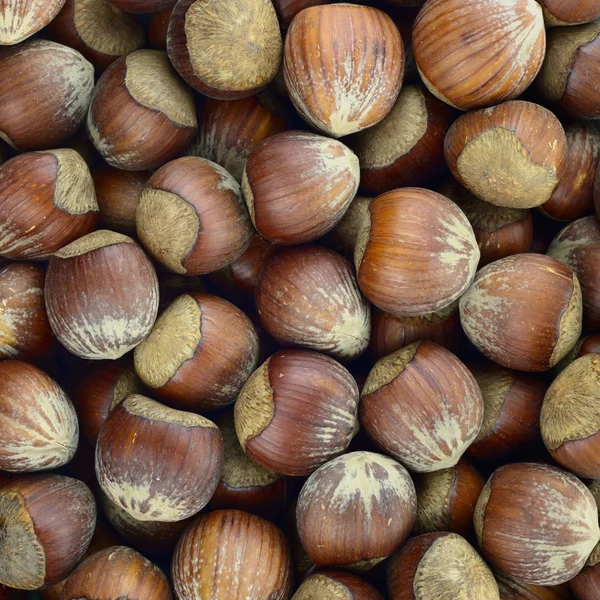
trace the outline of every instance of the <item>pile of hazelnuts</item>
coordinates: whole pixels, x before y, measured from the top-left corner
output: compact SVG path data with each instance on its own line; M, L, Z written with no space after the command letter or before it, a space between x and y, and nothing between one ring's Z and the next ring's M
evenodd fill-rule
M600 0L356 0L362 4L294 0L0 0L0 540L0 600L581 600L600 600L600 175Z

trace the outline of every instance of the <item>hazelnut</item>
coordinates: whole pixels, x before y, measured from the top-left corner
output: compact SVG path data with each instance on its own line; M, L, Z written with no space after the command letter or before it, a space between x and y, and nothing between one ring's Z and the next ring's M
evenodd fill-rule
M29 37L50 23L56 17L66 0L19 0L17 5L9 0L3 0L1 4L0 25L0 45L14 45Z
M381 121L393 107L401 88L404 72L404 53L401 35L390 17L378 9L351 4L311 6L297 14L287 32L284 51L284 70L285 84L292 102L300 114L309 124L328 135L336 138L360 131Z
M496 470L486 484L477 504L474 521L478 542L484 557L491 565L517 580L538 585L556 585L566 582L579 572L600 538L600 531L598 527L598 511L592 494L575 476L554 467L532 463L516 463L506 465Z
M186 82L196 90L210 97L226 100L251 96L264 87L274 78L281 62L282 52L282 40L275 10L270 0L180 0L175 6L170 20L167 38L167 50L172 64Z
M155 12L174 4L174 0L107 0L108 3L126 12L137 13L150 13Z
M136 214L137 233L143 245L154 257L171 270L179 274L196 275L214 271L227 265L240 256L250 243L253 231L238 183L220 166L208 160L196 157L182 157L166 164L151 176L140 196Z
M577 277L571 269L557 260L543 255L527 253L511 256L491 263L479 271L472 285L460 299L459 306L462 326L466 334L475 347L487 357L502 366L523 371L544 371L556 365L574 346L581 333L582 307L580 286Z
M3 534L0 538L0 584L24 590L32 590L55 584L66 578L81 560L91 541L96 521L96 508L93 496L88 487L80 481L57 474L24 476L14 479L0 488L0 524Z
M465 111L492 105L518 97L531 83L541 67L545 50L545 33L542 9L535 0L492 0L485 2L478 0L428 0L418 14L413 30L413 46L416 63L423 81L434 95L451 105ZM490 61L490 51L494 57Z
M238 510L219 510L200 517L188 527L180 540L173 556L171 572L175 595L180 600L195 600L199 598L209 598L213 600L286 600L291 595L292 583L291 562L287 543L280 529L268 521Z
M0 469L12 472L31 472L59 467L69 462L73 457L77 448L79 433L76 413L70 400L56 382L39 369L24 362L9 360L0 362Z
M352 201L348 207L342 218L338 223L329 233L326 238L333 248L341 254L349 259L353 259L357 239L359 231L367 213L372 198L368 197L356 196Z
M196 411L213 410L233 402L245 382L256 367L258 359L258 340L256 330L246 315L238 308L221 298L207 294L193 294L181 295L170 304L158 319L150 334L135 351L134 359L136 371L144 383L159 396L178 408Z
M565 2L562 0L538 0L542 7L546 24L549 26L562 26L580 24L596 20L600 15L600 2L597 0L580 0L577 2Z
M30 263L10 263L0 267L0 359L10 358L35 361L49 357L55 349L54 340L46 312L44 300L44 290L45 272L40 266Z
M485 110L474 111L461 116L450 128L445 139L445 154L447 163L455 178L479 198L497 206L516 208L530 208L541 205L550 199L563 174L567 153L567 139L562 125L549 110L536 104L519 100L504 103Z
M0 215L2 238L0 242L0 254L8 258L17 260L30 259L47 259L62 247L93 230L98 218L98 206L90 172L84 160L76 151L69 149L25 153L17 156L0 166Z
M324 463L345 451L357 430L357 410L359 395L355 380L343 366L327 356L314 352L293 349L277 352L252 374L242 389L235 404L235 426L242 449L251 460L275 472L295 476L308 475ZM294 444L289 444L293 436Z
M95 468L100 486L107 497L139 521L180 521L197 513L206 505L215 490L222 469L223 451L220 431L213 422L197 414L174 410L146 397L134 394L129 396L112 410L100 432L97 443Z
M417 505L415 489L408 473L399 463L386 456L370 452L352 452L331 460L312 474L302 488L296 511L298 531L301 542L311 561L318 566L345 566L364 571L368 570L395 552L408 536L414 523Z
M35 39L13 47L0 50L0 138L9 144L19 152L57 147L75 133L84 122L94 87L94 68L78 51L60 44L39 39ZM48 0L47 5L55 4L54 0Z
M370 372L361 394L359 411L360 421L370 438L381 448L413 471L428 472L454 466L477 435L482 425L483 413L483 402L480 390L473 376L459 359L446 349L431 342L425 341L414 343L379 360Z
M158 307L158 287L156 273L151 263L138 245L130 237L106 230L100 230L80 238L56 252L50 261L46 279L45 290L46 306L50 323L57 338L71 352L77 356L94 360L119 358L139 344L150 332L156 318Z
M600 546L596 546L586 562L583 568L568 584L574 595L577 600L597 600L599 596L600 584L600 562L599 558ZM590 491L595 499L597 504L600 503L600 489L599 480L594 480L589 486Z
M292 600L313 600L319 598L326 600L383 600L383 596L371 585L362 579L350 573L344 571L328 570L324 570L312 574L304 580L292 598Z
M360 178L358 157L341 142L303 131L289 131L269 137L249 154L242 180L242 190L254 225L260 234L273 243L295 245L315 240L331 230L340 220L356 194Z
M193 139L197 131L197 121L193 95L190 89L180 80L170 64L165 52L153 50L137 50L115 61L103 74L97 82L87 120L88 134L103 159L111 166L128 170L140 170L157 168L181 153Z
M393 315L402 316L420 315L441 310L461 296L473 280L480 255L472 228L463 212L451 201L438 193L420 188L403 188L385 193L371 202L366 217L358 235L355 253L355 261L359 286L367 298L380 309Z
M148 43L151 48L161 50L166 50L167 44L167 35L169 22L175 5L170 5L155 12L151 13L148 22L147 31L148 29Z
M574 600L568 583L556 586L539 586L523 583L510 578L504 574L499 572L494 573L500 593L500 600Z

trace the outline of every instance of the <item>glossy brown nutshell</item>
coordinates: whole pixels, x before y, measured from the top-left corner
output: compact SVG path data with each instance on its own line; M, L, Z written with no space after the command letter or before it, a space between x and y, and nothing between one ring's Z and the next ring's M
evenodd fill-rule
M139 344L150 332L156 318L158 307L158 287L156 273L151 263L138 245L130 237L106 230L99 230L81 238L64 247L51 258L47 274L45 288L46 307L51 326L57 338L71 352L77 356L94 360L119 358Z
M98 69L104 69L121 56L143 47L145 42L144 28L133 17L112 6L104 0L66 0L64 6L58 15L50 24L47 30L56 41L76 49Z
M174 0L106 0L112 5L126 12L137 13L151 13L162 9L174 4Z
M167 578L159 568L134 550L123 546L114 546L101 551L86 559L70 576L61 594L61 600L76 600L82 598L96 598L103 600L108 600L114 598L126 598L130 600L169 600L173 598Z
M516 463L503 466L496 470L486 484L476 507L474 522L479 544L484 558L494 567L522 582L540 585L554 585L566 582L579 572L600 538L600 531L598 527L598 511L592 494L575 476L554 467L532 463Z
M45 272L40 266L30 263L11 263L0 267L0 360L9 358L36 361L48 357L53 353L55 346L51 328L47 317L44 299L44 290Z
M0 219L2 223L0 230L0 255L14 260L33 259L47 259L62 247L93 230L98 218L98 206L90 172L84 160L76 151L69 149L60 149L51 151L26 153L17 156L0 166Z
M484 413L483 424L476 438L467 450L467 455L471 458L479 460L494 460L501 459L526 448L532 443L540 439L539 421L541 408L547 386L539 376L514 371L494 364L472 365L470 369L482 393L484 405Z
M600 597L600 570L599 549L598 545L590 555L583 568L568 584L577 600L598 600ZM597 479L588 486L597 504L600 502L600 486Z
M381 448L413 471L429 472L454 466L479 432L483 418L483 400L475 379L461 361L449 351L431 342L424 341L411 344L379 360L370 372L362 391L359 411L360 421L371 439Z
M473 344L487 357L502 366L523 371L544 371L555 365L570 351L580 337L582 312L581 291L577 277L570 268L557 260L543 255L526 253L505 258L490 264L479 271L472 285L460 299L459 307L463 329Z
M295 245L311 241L325 234L339 222L355 195L359 181L359 165L357 156L341 142L307 132L291 131L275 135L263 141L249 156L242 179L242 190L254 225L259 233L268 240L275 243Z
M383 311L400 316L421 315L442 310L463 294L473 279L480 256L473 230L463 212L451 201L438 193L420 188L403 188L385 193L371 202L358 236L355 254L355 261L359 286L367 298Z
M308 475L324 463L345 451L357 430L358 388L354 379L344 367L329 357L315 352L294 349L279 352L272 356L249 378L239 395L235 405L235 426L241 446L250 459L275 472L295 476ZM295 444L289 443L292 436Z
M385 13L374 8L351 4L311 6L299 13L293 20L286 36L284 54L284 77L289 96L300 114L310 125L336 138L360 131L381 121L393 107L401 88L404 72L404 54L402 40L394 23Z
M336 358L349 360L358 357L368 346L370 331L370 307L360 291L351 264L345 259L333 251L319 246L306 246L278 252L265 266L258 277L255 294L256 309L267 331L279 342L286 345L296 345L328 353Z
M360 570L368 570L392 554L409 535L415 519L417 503L414 486L407 471L397 462L386 456L370 452L353 452L341 456L325 464L312 474L303 487L299 497L296 514L299 537L306 552L316 566L348 566Z
M495 572L494 575L496 579L500 593L500 600L573 600L574 598L568 583L555 586L539 586L520 582L513 579L500 572Z
M150 177L140 197L136 214L137 233L144 247L158 260L169 269L179 274L196 275L212 272L225 266L240 256L250 243L253 231L249 216L242 197L240 186L230 174L217 164L202 158L194 157L182 157L166 164Z
M383 596L371 585L359 577L350 573L344 571L328 570L323 570L310 575L304 580L292 598L292 600L314 600L318 598L330 600L383 600Z
M55 468L64 465L72 459L77 448L79 433L77 418L71 402L59 385L41 370L23 361L0 361L0 469L11 472L29 472Z
M152 13L149 18L147 27L148 39L148 44L150 48L162 50L166 50L167 42L167 37L169 21L175 5L171 5Z
M142 381L158 395L177 408L195 411L212 410L233 402L243 385L255 368L258 360L258 340L256 330L246 315L236 307L225 300L216 296L195 293L181 295L169 305L159 318L147 339L136 349L134 357L136 370Z
M180 600L193 600L204 597L214 600L288 600L292 587L291 559L287 543L281 530L267 521L239 510L219 510L198 518L183 534L173 556L171 572L175 595Z
M445 154L447 163L456 179L478 197L494 205L515 208L530 208L541 205L551 197L563 174L567 153L567 139L562 125L550 111L540 105L519 100L504 103L485 110L474 111L461 116L449 129L445 142Z
M136 519L144 521L180 521L197 513L207 504L219 480L223 459L223 449L220 431L213 422L197 414L174 410L141 395L131 395L113 409L101 430L96 449L96 472L100 486L109 499L124 509Z
M180 0L175 6L170 20L167 41L167 48L171 62L186 82L196 90L210 97L221 99L232 99L250 96L268 84L275 76L281 63L282 43L276 12L270 0Z
M36 150L44 148L55 148L74 134L84 122L94 87L94 67L76 50L53 42L37 39L13 47L0 49L0 137L19 151Z
M417 16L413 31L413 46L415 58L421 77L432 93L446 102L463 110L470 110L497 104L517 97L530 85L541 67L545 50L545 31L541 6L534 0L518 0L510 2L503 0L493 0L483 3L478 0L428 0ZM492 51L495 60L488 60Z
M53 20L66 0L3 0L0 4L0 45L14 45L29 37L44 27Z
M545 20L548 26L562 26L580 24L596 20L600 15L600 2L597 0L583 0L576 2L572 2L569 0L538 0L543 9Z
M300 12L306 8L319 5L331 3L331 0L273 0L273 3L283 27L284 26L289 25L295 16Z
M118 59L106 70L97 83L87 119L88 134L103 159L111 166L128 170L154 169L174 158L186 148L197 132L197 119L192 91L180 80L170 64L165 52L153 50L138 50Z
M91 541L96 521L96 507L92 494L85 484L75 479L58 475L33 475L16 478L0 488L0 525L4 534L0 537L0 583L20 589L31 590L57 583L67 577L80 561Z

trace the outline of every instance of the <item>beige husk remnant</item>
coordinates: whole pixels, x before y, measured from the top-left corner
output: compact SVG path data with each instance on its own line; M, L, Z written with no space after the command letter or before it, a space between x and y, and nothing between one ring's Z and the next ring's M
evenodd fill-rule
M364 396L372 393L384 386L392 382L405 368L412 359L419 348L420 343L416 342L405 347L379 360L371 370L364 385L362 395Z
M187 427L217 428L216 424L204 417L198 414L174 409L142 395L136 394L132 394L125 399L122 404L123 408L131 415L136 416L154 421L179 425Z
M550 359L549 366L552 367L558 363L569 351L575 344L581 335L582 327L582 298L580 285L577 276L573 272L573 292L568 306L562 315L559 327L559 335Z
M79 256L107 246L123 243L135 243L133 239L125 235L108 230L97 230L78 239L72 242L55 253L54 256L64 259Z
M306 578L294 595L292 600L354 600L347 587L325 574L317 573Z

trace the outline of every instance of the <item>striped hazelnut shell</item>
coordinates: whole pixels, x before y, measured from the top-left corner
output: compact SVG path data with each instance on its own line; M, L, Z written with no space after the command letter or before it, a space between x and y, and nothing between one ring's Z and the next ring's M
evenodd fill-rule
M496 571L494 575L496 579L500 593L500 600L574 600L569 583L555 586L539 586L523 583L509 577L503 573Z
M596 20L600 15L600 2L597 0L580 0L575 3L563 0L538 0L542 7L546 24L551 27L562 26L570 26L584 23Z
M9 0L4 0L0 8L0 45L14 45L29 37L50 23L57 16L66 0L20 0L16 2Z

